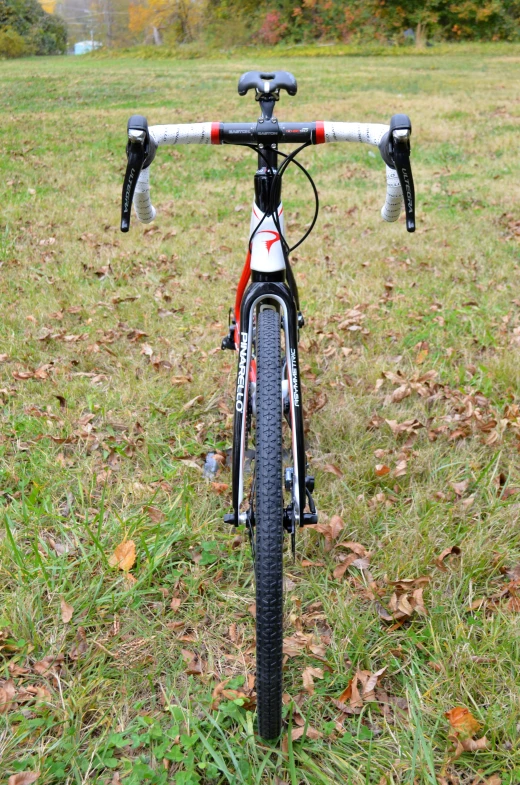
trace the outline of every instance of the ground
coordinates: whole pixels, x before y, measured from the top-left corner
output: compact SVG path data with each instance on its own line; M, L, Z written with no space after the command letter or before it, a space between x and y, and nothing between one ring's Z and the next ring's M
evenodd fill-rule
M520 230L520 50L505 46L405 57L288 57L275 62L254 55L210 61L39 59L1 63L3 128L0 298L1 493L0 576L0 780L21 772L40 772L38 783L212 783L368 784L520 783L519 609L520 279L518 266ZM407 112L413 121L413 166L418 196L417 233L380 221L385 177L380 156L362 145L325 145L301 154L318 184L322 209L316 230L293 258L307 324L302 333L303 398L308 415L308 445L322 525L298 537L296 562L286 557L285 718L289 734L278 749L254 737L254 586L247 538L222 523L230 507L230 474L225 465L209 480L202 475L205 455L230 447L235 357L219 349L246 250L255 155L237 148L185 147L160 149L151 174L157 221L122 235L118 227L127 117L140 111L151 123L255 119L258 107L235 92L242 71L273 66L292 70L300 85L296 98L281 97L279 118L387 121L394 112ZM293 173L283 186L289 238L298 239L312 215L311 194L301 174ZM479 722L461 727L459 706Z

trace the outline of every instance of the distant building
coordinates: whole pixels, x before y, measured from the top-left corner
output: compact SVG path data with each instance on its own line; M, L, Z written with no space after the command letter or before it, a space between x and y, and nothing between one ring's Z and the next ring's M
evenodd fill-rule
M73 55L82 55L102 47L102 43L97 41L89 40L77 42L74 45Z

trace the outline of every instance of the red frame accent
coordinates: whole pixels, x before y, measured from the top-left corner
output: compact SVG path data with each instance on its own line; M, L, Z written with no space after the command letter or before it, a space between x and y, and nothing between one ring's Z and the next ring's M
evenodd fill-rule
M211 144L220 144L220 128L221 124L218 122L211 122Z
M316 136L316 144L320 144L325 143L326 139L325 138L324 121L316 121L315 138Z

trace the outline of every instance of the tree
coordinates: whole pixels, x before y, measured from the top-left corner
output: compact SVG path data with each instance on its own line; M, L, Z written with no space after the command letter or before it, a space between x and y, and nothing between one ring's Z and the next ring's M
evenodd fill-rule
M22 54L50 55L64 53L66 49L67 37L66 25L61 18L45 12L36 0L0 0L0 30L4 35L4 41L7 34L12 35L7 31L13 31L24 40L25 50Z

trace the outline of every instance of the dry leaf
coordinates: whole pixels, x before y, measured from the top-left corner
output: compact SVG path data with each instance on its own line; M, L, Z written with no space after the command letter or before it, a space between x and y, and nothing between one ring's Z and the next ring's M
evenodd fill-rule
M203 662L198 656L198 655L182 648L181 652L184 659L186 663L186 673L193 675L203 675Z
M382 477L390 473L391 470L389 466L385 464L376 464L375 469L376 476Z
M309 695L314 695L314 683L313 678L322 679L324 676L322 668L310 667L305 668L302 675L304 688Z
M467 708L463 707L456 707L445 713L445 716L458 737L462 738L469 738L475 735L480 730L481 726L479 722L475 719Z
M136 547L134 541L130 540L125 540L117 546L114 552L108 561L111 567L117 567L126 572L132 568L136 560Z
M229 489L229 485L228 483L218 482L212 482L211 484L212 488L216 491L216 493L221 495L226 493Z
M62 598L60 601L62 619L63 623L67 624L71 621L74 610L73 606L69 604Z
M442 551L440 555L436 558L435 563L437 567L444 572L448 571L443 561L450 555L457 556L461 555L461 550L459 546L454 545L447 548Z
M293 728L291 732L291 740L295 741L301 738L305 735L307 739L317 740L318 739L323 738L323 734L312 726L308 725L306 730L304 727Z
M182 411L187 411L198 403L200 403L204 400L202 395L198 395L189 401L182 407Z
M464 481L456 482L452 482L451 485L455 492L458 496L462 496L466 490L469 484L469 480L462 480Z
M166 518L165 512L154 506L148 505L145 509L151 521L155 523L159 523L163 522Z
M40 774L39 772L20 772L10 776L8 780L8 785L30 785L35 782L39 778Z
M181 599L177 597L173 597L170 604L170 608L175 612L178 610L182 602L182 600Z
M13 680L11 679L4 682L3 686L0 686L0 714L6 714L9 710L11 706L15 696L16 691Z
M315 525L315 529L324 536L326 541L325 548L326 551L330 551L333 545L333 540L336 540L344 527L344 522L339 516L335 515L330 520L328 523L320 524Z
M343 472L336 465L332 464L325 464L323 467L323 471L333 474L339 478L343 478Z

